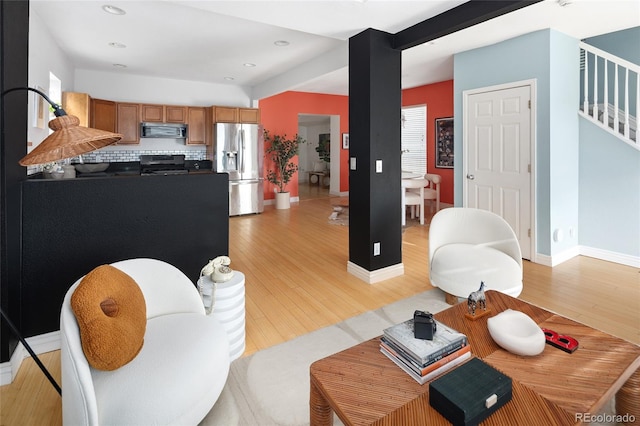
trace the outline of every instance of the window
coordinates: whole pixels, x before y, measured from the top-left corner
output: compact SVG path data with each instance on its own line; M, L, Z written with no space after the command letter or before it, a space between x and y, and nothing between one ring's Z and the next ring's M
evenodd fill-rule
M54 74L50 72L49 75L50 78L48 95L52 101L61 106L62 93L61 86L61 80L54 75ZM49 114L49 120L55 118L55 117L51 108L48 108Z
M401 161L402 171L408 171L420 174L427 174L426 163L427 163L426 142L426 104L419 106L415 106L402 108L401 125L401 142L402 152Z

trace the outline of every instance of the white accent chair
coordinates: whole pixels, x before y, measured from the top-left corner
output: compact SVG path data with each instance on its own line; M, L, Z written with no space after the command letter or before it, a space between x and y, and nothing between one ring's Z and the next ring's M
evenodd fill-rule
M131 362L113 371L98 371L89 365L82 349L78 324L70 304L71 296L81 280L77 281L66 293L61 312L61 351L63 424L68 425L120 425L167 424L196 425L205 417L219 397L226 382L229 370L229 345L226 331L214 317L205 315L203 303L195 286L182 272L170 264L155 259L132 259L111 264L133 278L141 289L145 299L147 314L147 322L142 349Z
M514 231L504 219L493 212L472 208L447 208L436 213L432 219L429 232L429 260L430 280L433 286L438 287L445 292L447 303L457 303L458 297L467 298L471 292L478 290L483 280L486 290L496 290L515 297L521 293L523 285L522 260L520 247Z
M401 179L402 191L402 225L406 225L406 207L411 205L411 218L414 218L416 213L416 208L419 210L420 224L424 225L424 196L425 187L429 182L425 179Z

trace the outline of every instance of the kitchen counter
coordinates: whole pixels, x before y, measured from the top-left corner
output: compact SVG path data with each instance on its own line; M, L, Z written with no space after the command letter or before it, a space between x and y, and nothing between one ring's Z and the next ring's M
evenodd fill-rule
M114 162L110 163L107 169L101 172L85 173L76 172L76 179L81 178L99 178L112 177L135 176L140 176L141 174L140 161L134 161L132 162ZM190 174L202 174L213 173L212 168L212 161L208 160L185 160L185 166L189 173ZM45 179L43 173L39 172L28 176L28 180L34 180ZM72 179L59 179L67 181Z

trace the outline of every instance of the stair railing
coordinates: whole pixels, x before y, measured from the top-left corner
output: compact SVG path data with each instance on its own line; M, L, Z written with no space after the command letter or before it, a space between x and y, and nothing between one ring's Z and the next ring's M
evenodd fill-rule
M640 108L640 66L632 63L588 44L580 42L581 66L583 70L583 97L580 110L581 114L593 122L613 133L636 148L640 149L637 138L637 115ZM612 100L610 92L613 92Z

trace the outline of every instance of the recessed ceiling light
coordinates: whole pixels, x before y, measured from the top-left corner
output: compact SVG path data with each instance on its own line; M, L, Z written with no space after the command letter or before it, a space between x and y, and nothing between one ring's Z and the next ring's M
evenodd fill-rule
M290 43L288 41L284 40L278 40L274 42L275 45L281 47L288 46Z
M124 15L126 14L125 10L122 9L118 7L111 5L103 5L102 8L105 12L116 15Z
M253 63L244 63L243 65L246 67L254 67L257 65Z
M118 68L127 68L127 66L123 64L115 63L114 65L113 63L113 67Z
M231 81L236 80L232 77L224 77L224 80Z
M115 42L111 42L107 44L110 45L108 46L115 48L126 48L126 45L125 45L121 43Z

